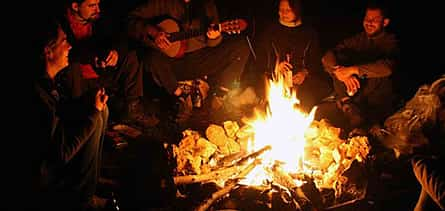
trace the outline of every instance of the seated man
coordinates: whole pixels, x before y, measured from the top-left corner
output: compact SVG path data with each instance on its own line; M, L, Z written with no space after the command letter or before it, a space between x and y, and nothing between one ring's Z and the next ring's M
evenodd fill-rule
M97 90L92 98L85 98L87 101L69 101L60 89L58 76L62 69L68 65L68 56L71 46L59 23L55 22L46 22L47 27L39 30L44 30L37 43L40 51L40 66L35 71L37 76L34 81L33 112L36 116L33 126L37 132L34 139L29 140L28 147L34 146L30 158L33 163L34 196L43 206L31 203L24 206L34 206L33 209L50 210L80 210L88 208L105 207L105 200L95 195L97 181L99 177L103 140L108 118L107 95L103 89Z
M245 40L235 35L229 38L223 38L221 31L210 26L218 26L219 20L216 6L212 0L196 0L191 1L175 0L150 0L140 5L129 14L129 35L143 46L153 50L147 51L148 68L156 83L174 97L179 97L187 91L181 88L184 81L199 81L198 85L204 98L207 96L206 89L209 90L204 81L207 77L211 92L217 92L221 89L226 90L231 89L240 77L248 58L249 50ZM178 32L180 28L181 32L185 32L184 37L177 37L169 32ZM177 120L185 120L181 118Z
M388 26L390 20L383 8L377 5L369 4L366 8L366 14L363 21L364 32L363 32L344 40L334 48L326 52L322 59L323 67L331 76L333 80L335 93L337 98L338 106L345 114L349 119L352 128L363 126L365 118L369 124L378 123L393 111L395 98L391 77L396 69L399 52L398 42L395 36L384 29Z
M62 26L67 33L67 38L73 46L70 55L70 67L73 71L68 71L65 78L65 84L71 91L75 97L98 87L104 87L112 94L110 99L112 112L113 119L142 126L151 126L151 118L145 114L142 101L143 89L142 67L139 63L135 50L128 50L128 44L117 32L112 30L118 26L104 18L100 17L101 13L99 0L69 0L67 5L61 22Z

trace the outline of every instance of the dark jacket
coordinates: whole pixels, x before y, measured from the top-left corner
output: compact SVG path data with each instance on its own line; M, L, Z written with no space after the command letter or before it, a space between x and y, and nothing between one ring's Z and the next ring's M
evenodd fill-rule
M154 43L154 38L147 33L149 27L154 27L158 28L158 24L167 19L171 19L175 21L179 28L179 31L187 31L193 29L205 29L212 23L218 23L219 21L218 11L216 5L213 0L202 0L192 1L186 5L183 0L152 0L148 1L145 1L129 13L128 22L128 27L129 37L145 46L157 49ZM208 46L211 47L217 46L222 40L222 36L216 39L207 39L204 32L199 35L201 36L194 37L187 40L187 47L186 52L191 52ZM172 32L174 27L163 29L168 32Z
M397 40L394 34L386 32L372 38L367 36L365 32L363 32L344 40L331 50L324 56L326 71L332 72L332 67L336 65L348 66L355 65L359 66L359 77L365 76L368 78L377 78L388 77L394 73L399 62L400 51Z
M63 102L63 96L59 92L55 83L49 79L48 75L44 74L34 82L33 106L35 117L34 121L37 133L34 142L31 146L36 146L35 151L34 166L36 169L38 165L43 174L48 173L48 168L58 168L69 162L89 139L95 128L96 123L100 118L100 113L93 106L89 107L80 107L77 105ZM82 111L88 111L84 114ZM41 178L45 180L50 178Z
M256 42L255 40L257 57L256 68L265 71L273 71L275 67L276 59L280 61L284 61L286 57L286 54L290 54L291 58L291 63L294 67L293 72L298 71L305 67L309 72L309 74L318 74L322 72L321 67L321 51L320 49L318 35L314 28L309 25L304 23L295 27L288 27L281 25L277 20L267 24L263 32L259 36L258 40Z
M67 14L64 14L60 19L61 24L63 29L67 35L67 39L72 46L70 53L70 62L78 62L82 64L94 64L94 57L98 56L98 58L103 59L107 56L106 54L112 49L116 49L119 44L119 40L113 35L115 31L113 30L113 26L112 22L104 17L102 17L90 24L92 25L92 36L86 39L81 40L77 40L74 35L73 31L68 20Z
M257 76L249 76L253 78L263 77L265 72L267 74L273 72L278 62L286 61L286 54L290 55L290 62L293 67L292 71L295 73L304 69L308 70L308 74L302 84L298 86L297 96L301 101L301 105L304 110L308 111L322 99L328 95L331 89L328 76L321 68L321 52L319 43L318 34L314 28L310 25L305 23L294 27L288 27L281 24L276 20L266 25L264 30L259 35L258 40L255 41L255 47L257 55L255 66ZM263 88L259 87L258 91L260 95L264 94Z

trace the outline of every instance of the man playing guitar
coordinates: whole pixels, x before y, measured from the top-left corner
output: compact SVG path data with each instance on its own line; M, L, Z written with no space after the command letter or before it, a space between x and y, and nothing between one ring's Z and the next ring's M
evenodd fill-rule
M182 92L178 85L178 81L201 79L207 76L211 91L218 91L219 87L229 89L240 78L249 54L249 49L246 41L243 36L236 35L224 37L222 31L231 34L240 32L246 28L246 23L242 20L228 21L220 23L216 7L213 0L195 0L191 1L177 0L150 0L140 5L134 10L130 12L129 21L129 35L152 50L147 54L145 59L155 82L173 95L180 96ZM173 32L185 32L187 39L172 41L174 36ZM170 50L173 45L181 46L174 50Z

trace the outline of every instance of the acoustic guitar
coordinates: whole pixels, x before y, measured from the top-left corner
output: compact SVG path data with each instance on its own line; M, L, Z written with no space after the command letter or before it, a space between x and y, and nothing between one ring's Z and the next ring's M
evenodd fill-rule
M186 40L203 35L207 33L207 29L203 29L181 30L179 24L175 20L171 19L166 19L157 24L158 28L159 27L165 32L169 33L168 39L171 43L170 47L164 49L160 49L164 54L170 57L175 58L179 58L183 56L185 52L186 48ZM225 21L221 23L213 25L211 29L230 34L238 34L243 31L247 28L247 22L242 19L235 19L233 20Z

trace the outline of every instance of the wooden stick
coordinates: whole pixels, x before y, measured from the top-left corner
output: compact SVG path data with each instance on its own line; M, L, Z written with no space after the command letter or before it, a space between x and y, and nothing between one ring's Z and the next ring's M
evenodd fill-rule
M185 184L189 184L193 183L210 181L211 180L228 178L231 176L239 174L239 173L247 163L248 160L257 157L266 151L271 149L271 146L268 145L259 150L248 155L244 157L238 161L234 164L228 167L221 168L205 174L195 175L176 176L174 177L174 181L176 185Z
M205 174L195 175L175 176L174 178L174 182L176 185L187 184L210 181L211 180L215 180L215 178L221 179L222 178L227 178L240 172L243 166L236 165L231 167L219 169Z
M243 158L241 157L245 155L245 152L239 152L235 153L225 156L218 160L218 166L228 166L232 165L233 162L238 159Z
M244 157L234 164L234 165L238 165L246 163L249 159L255 158L257 157L266 151L271 149L272 147L269 145L268 145L264 147L259 150L248 155Z
M254 167L260 163L260 160L257 159L245 168L237 177L237 179L231 180L228 183L225 187L212 194L210 198L206 199L203 203L193 210L198 211L204 211L208 209L215 201L227 194L238 185L238 179L247 176L247 175Z

